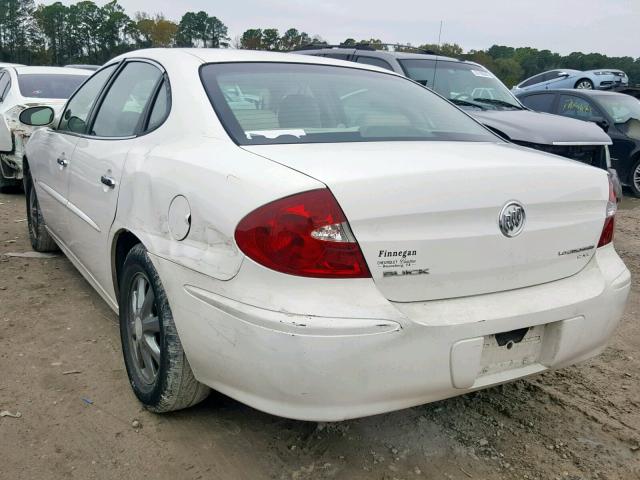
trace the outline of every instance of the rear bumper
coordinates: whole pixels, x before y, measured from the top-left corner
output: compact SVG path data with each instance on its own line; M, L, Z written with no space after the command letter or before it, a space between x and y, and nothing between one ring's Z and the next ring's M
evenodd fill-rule
M397 314L392 319L387 310L382 318L328 318L298 315L255 307L211 292L202 276L159 257L152 257L167 290L176 324L189 361L197 378L209 386L258 409L281 416L305 420L332 421L376 414L431 402L584 360L601 352L621 318L630 287L630 273L610 245L599 250L586 268L573 277L542 285L499 293L439 301L391 304ZM538 353L528 361L482 373L487 356L486 338L497 333L535 326L544 333Z

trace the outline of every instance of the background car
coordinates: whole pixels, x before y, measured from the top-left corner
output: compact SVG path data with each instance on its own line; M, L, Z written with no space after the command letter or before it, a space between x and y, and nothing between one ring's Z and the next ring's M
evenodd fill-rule
M24 153L24 147L34 128L20 122L20 114L25 108L38 105L49 105L57 107L61 107L78 86L93 72L87 70L52 67L12 66L0 69L0 189L22 185L22 160Z
M515 94L525 92L552 89L608 89L628 86L629 82L628 76L623 71L612 69L602 69L585 71L566 69L558 69L541 73L525 80L517 85L512 89Z
M610 148L612 166L615 168L622 183L630 187L635 196L640 197L640 101L633 97L622 93L581 90L548 90L550 91L525 93L519 96L520 100L531 109L560 115L597 124L603 128L614 142Z
M594 125L587 127L583 123L570 119L538 113L524 107L502 82L484 67L476 63L430 54L377 50L367 46L353 48L309 46L294 53L345 60L384 68L406 76L417 82L434 90L504 138L519 145L555 154L607 170L613 175L617 193L622 191L614 171L609 169L607 146L612 141L605 133Z
M73 68L87 70L95 71L99 69L101 65L87 64L69 64L64 66L64 67L69 68Z
M128 53L113 60L86 81L68 101L57 125L35 131L26 148L25 179L29 233L33 248L42 251L59 246L120 317L120 332L129 382L139 400L151 411L164 412L189 407L205 398L210 387L261 410L281 416L314 421L341 420L404 408L461 394L587 359L601 352L623 313L631 277L612 245L617 205L607 172L507 142L437 94L397 74L365 65L296 55L226 49L153 49ZM50 107L35 107L24 112L35 117Z

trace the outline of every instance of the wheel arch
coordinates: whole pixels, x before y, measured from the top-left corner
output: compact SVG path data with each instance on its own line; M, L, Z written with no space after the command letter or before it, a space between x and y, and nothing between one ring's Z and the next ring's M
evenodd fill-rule
M592 87L595 88L595 84L593 80L588 77L580 77L579 79L574 82L574 89L576 89L579 84L583 81L587 81L591 83Z
M112 279L114 291L117 299L119 298L119 280L123 265L128 253L135 245L140 244L144 245L141 239L131 231L126 229L120 229L114 234L112 242L111 253Z

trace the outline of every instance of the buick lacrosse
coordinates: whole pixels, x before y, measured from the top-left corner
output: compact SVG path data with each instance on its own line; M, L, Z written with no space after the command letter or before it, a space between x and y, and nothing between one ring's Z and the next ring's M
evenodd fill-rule
M138 399L153 412L165 412L195 405L212 388L263 411L290 418L325 421L365 416L430 402L585 360L601 352L621 317L630 287L630 274L612 246L617 201L605 171L507 143L440 96L399 75L373 67L327 59L247 51L156 49L129 53L106 64L78 89L55 120L32 135L24 160L29 232L34 250L61 249L119 316L123 353L130 383ZM25 124L49 117L41 106L22 112Z

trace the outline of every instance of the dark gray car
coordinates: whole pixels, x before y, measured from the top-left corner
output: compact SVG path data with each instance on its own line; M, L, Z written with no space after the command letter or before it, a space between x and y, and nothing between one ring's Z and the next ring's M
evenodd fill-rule
M299 50L294 53L338 59L377 66L406 76L438 93L467 112L487 127L513 143L559 155L608 170L615 176L615 171L611 169L607 146L611 143L611 139L599 127L575 120L554 115L535 112L522 105L503 83L484 67L476 63L437 55L378 50L363 46L352 48L310 48Z

